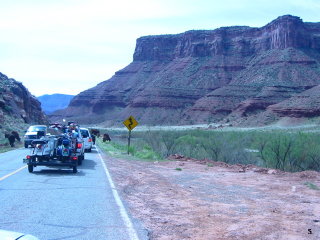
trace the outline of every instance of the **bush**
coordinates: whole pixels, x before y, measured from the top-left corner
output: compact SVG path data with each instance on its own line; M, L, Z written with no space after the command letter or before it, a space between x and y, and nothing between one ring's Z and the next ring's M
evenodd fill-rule
M254 164L258 166L278 169L286 171L292 171L313 170L320 171L320 141L315 133L309 133L278 131L220 131L198 130L190 130L186 131L149 131L146 133L140 133L139 137L149 144L153 151L165 158L172 154L179 154L199 159L210 159L214 161L222 161L231 164Z
M254 164L258 166L278 169L295 172L295 171L312 170L320 171L320 139L317 133L292 132L279 130L259 131L225 131L203 130L165 131L150 131L132 132L132 137L131 146L129 150L131 154L144 159L157 159L166 158L172 154L179 154L198 159L210 159L214 161L222 161L231 164ZM112 144L123 151L127 152L127 139L128 133L125 131L108 131L113 140Z
M286 171L290 171L295 172L295 171L312 170L320 171L319 161L320 159L319 155L320 153L320 142L317 135L310 133L293 133L279 132L281 133L265 134L260 140L259 151L261 159L263 160L265 166L267 167L279 169Z
M154 152L150 146L149 145L145 145L141 151L137 151L135 155L137 157L143 159L147 159L154 160L161 159L160 155Z

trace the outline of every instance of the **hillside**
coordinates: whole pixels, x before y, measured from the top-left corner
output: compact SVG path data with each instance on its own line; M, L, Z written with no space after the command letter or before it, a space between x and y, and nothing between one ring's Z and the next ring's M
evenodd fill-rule
M43 111L47 114L49 114L57 110L66 108L69 104L71 99L75 96L71 95L61 94L52 94L50 95L46 94L38 97L36 98L40 101Z
M0 135L0 139L4 138L3 134L7 131L17 130L22 132L27 125L36 124L42 124L48 122L47 118L41 109L41 105L39 101L24 87L22 83L8 77L0 72Z
M188 31L180 34L140 37L137 41L132 63L118 72L110 79L75 96L67 109L53 113L52 119L71 118L83 123L99 123L106 126L118 125L130 115L135 116L141 125L151 125L190 124L214 122L230 122L236 124L245 124L249 122L253 125L265 124L270 123L284 116L292 116L296 109L302 109L309 108L307 112L299 111L299 117L319 116L319 111L314 111L311 102L316 97L310 96L318 92L307 90L320 86L320 23L305 23L298 17L287 15L280 17L260 28L254 28L245 26L225 27L213 30ZM308 94L304 101L299 101L299 94Z

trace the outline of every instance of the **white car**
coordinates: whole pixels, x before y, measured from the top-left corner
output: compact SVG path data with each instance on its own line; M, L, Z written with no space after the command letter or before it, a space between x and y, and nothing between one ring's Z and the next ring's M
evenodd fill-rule
M84 141L84 148L86 152L91 152L91 151L93 144L92 138L90 132L87 128L80 128L81 134Z
M18 240L16 239L23 240L39 240L39 239L31 235L27 234L27 235L22 233L9 231L4 230L0 230L0 239L5 240Z

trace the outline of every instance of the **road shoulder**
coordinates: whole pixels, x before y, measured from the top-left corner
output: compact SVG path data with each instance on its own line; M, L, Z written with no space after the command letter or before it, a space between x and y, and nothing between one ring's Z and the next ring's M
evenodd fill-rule
M163 162L150 162L131 160L126 160L107 156L107 164L120 194L127 203L130 211L134 218L140 219L149 231L150 239L272 239L318 239L320 235L320 224L319 191L308 187L308 182L320 187L320 174L316 172L292 173L286 173L255 168L254 166L246 168L242 166L230 166L218 163L209 164L186 159ZM310 228L313 234L308 234Z

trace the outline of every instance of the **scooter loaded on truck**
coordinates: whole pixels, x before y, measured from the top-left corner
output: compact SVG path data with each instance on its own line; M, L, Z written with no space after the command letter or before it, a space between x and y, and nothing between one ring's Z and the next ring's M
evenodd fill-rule
M84 159L84 145L79 126L78 126L73 123L71 123L67 126L62 126L59 124L53 124L49 126L47 134L39 139L32 141L31 146L31 151L29 155L27 155L23 162L28 164L28 172L33 172L34 167L41 166L56 167L60 168L64 167L73 168L73 173L77 173L77 166L82 164L82 162Z

